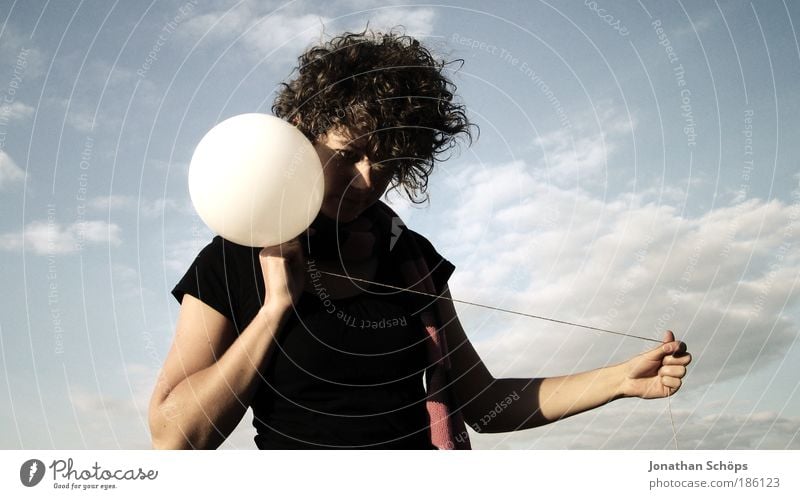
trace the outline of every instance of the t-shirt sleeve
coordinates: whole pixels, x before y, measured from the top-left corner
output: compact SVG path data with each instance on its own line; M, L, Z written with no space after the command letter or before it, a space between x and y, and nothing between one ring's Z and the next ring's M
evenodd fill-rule
M229 319L233 321L232 303L237 302L231 295L233 286L230 286L229 271L225 258L225 251L222 238L217 236L207 246L203 248L192 263L187 271L172 290L172 294L180 304L185 294L189 294L205 303Z
M429 240L423 236L413 231L409 231L414 235L420 250L424 256L430 272L433 283L436 289L437 293L442 293L449 279L455 270L455 266L438 252Z

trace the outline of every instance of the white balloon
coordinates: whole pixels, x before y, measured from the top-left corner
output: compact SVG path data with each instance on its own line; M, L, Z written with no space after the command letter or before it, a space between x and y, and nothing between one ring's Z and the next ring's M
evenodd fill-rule
M248 113L229 118L216 125L198 143L191 160L188 177L190 197L197 213L210 229L229 241L246 246L259 247L276 245L294 238L305 230L316 217L321 207L324 191L323 171L319 158L310 141L295 127L277 117L258 113Z

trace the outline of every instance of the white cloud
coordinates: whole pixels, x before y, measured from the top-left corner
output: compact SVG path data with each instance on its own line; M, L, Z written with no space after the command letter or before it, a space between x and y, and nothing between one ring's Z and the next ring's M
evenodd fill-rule
M623 113L606 101L595 106L592 113L588 113L576 120L577 123L586 123L576 128L559 128L534 139L534 145L544 154L540 176L560 185L574 185L579 182L601 178L608 165L609 158L617 151L619 139L632 133L636 125L635 117Z
M33 45L30 34L24 30L20 30L12 23L5 23L2 38L3 42L0 46L0 60L4 60L9 73L16 69L25 81L35 80L44 74L50 60L49 55Z
M277 11L272 5L250 2L243 2L230 9L212 11L196 15L186 21L178 32L179 37L193 43L201 39L209 43L218 44L223 41L241 40L248 51L246 55L249 60L259 60L265 57L278 58L282 63L286 58L294 59L311 42L318 39L329 20L326 16L302 12L294 13L283 10Z
M720 382L773 372L786 356L798 330L800 246L800 204L752 199L732 206L722 206L699 216L684 216L678 207L651 203L651 195L628 194L605 200L585 191L561 188L540 178L529 164L520 161L498 165L469 165L449 177L439 199L453 199L438 213L437 248L459 268L449 282L456 298L657 339L667 327L688 343L695 357L684 390L711 396ZM656 345L464 305L456 305L466 330L494 377L553 376L615 364ZM780 385L762 387L773 399L782 397Z
M116 372L105 373L104 378L113 378L123 386L127 385L128 389L117 391L113 395L98 391L98 387L91 388L76 384L70 385L68 393L82 442L73 442L65 445L77 447L84 446L90 449L151 449L147 419L147 409L158 371L157 367L144 364L129 363ZM73 439L78 436L74 432L69 432Z
M97 126L96 117L94 113L87 110L82 110L74 106L71 106L67 115L67 123L76 130L84 134L92 134Z
M252 14L250 10L250 5L246 3L241 3L237 9L214 11L196 15L187 20L182 24L181 29L177 32L179 36L194 40L206 37L213 39L230 36L240 32L252 19Z
M138 284L139 280L139 272L134 268L125 264L114 263L111 268L112 272L112 276L114 280L126 285Z
M524 163L516 162L491 169L495 177L476 167L468 169L458 197L477 201L458 204L447 212L448 228L441 235L449 256L462 264L452 280L453 287L463 291L466 299L478 298L549 316L614 329L630 330L639 335L658 337L662 328L670 327L692 341L696 351L708 350L695 369L704 373L701 382L708 382L721 371L725 378L742 374L752 361L764 365L779 358L792 336L793 319L785 315L784 303L797 304L798 292L792 289L800 268L800 256L786 248L798 246L799 231L789 229L797 223L797 210L780 202L751 200L736 206L719 208L697 218L683 218L675 208L642 203L630 195L626 202L596 199L586 192L562 190L537 180ZM491 350L506 345L497 352L523 352L534 344L558 349L567 330L527 322L507 329L483 347ZM527 196L514 202L501 196L492 204L493 192L507 192L509 182ZM487 355L495 367L508 365L506 354ZM528 371L535 368L539 359L534 356L523 364ZM723 345L739 345L724 365L729 352ZM609 360L593 355L586 361ZM762 350L759 359L751 359L752 353ZM560 368L576 367L562 361ZM577 331L572 338L580 341Z
M545 161L546 169L544 174L549 176L554 180L573 180L588 176L593 176L607 166L607 159L615 150L613 143L606 143L602 134L575 139L571 130L560 129L538 138L536 142L545 152Z
M0 110L0 116L9 121L14 121L27 118L33 115L34 108L19 101L15 101L10 104L4 102Z
M69 394L80 431L83 440L63 444L69 447L85 447L91 449L151 449L151 442L147 414L151 395L160 369L160 365L151 364L128 363L122 372L106 374L112 375L120 382L128 385L129 389L112 395L98 392L96 388L74 385L70 387ZM249 408L241 422L221 447L225 449L255 449L253 438L255 432L252 423L252 412ZM70 432L73 438L79 437L74 432Z
M167 270L181 274L187 270L189 266L203 247L210 243L214 235L211 231L200 222L195 222L193 228L194 236L191 238L168 243L165 250L165 256L164 265Z
M249 59L261 60L266 57L279 64L294 61L309 45L320 42L343 31L361 31L368 23L371 29L384 30L400 25L406 28L406 33L413 36L424 37L432 33L436 15L434 9L422 8L389 7L384 3L361 2L351 7L364 9L361 15L332 18L322 13L307 10L295 11L285 9L277 10L274 5L252 2L241 2L231 9L220 9L196 15L186 21L179 31L178 36L193 43L202 38L210 42L231 41L239 39L248 50Z
M72 388L72 400L83 441L68 442L67 446L73 448L85 447L89 449L152 449L150 432L147 424L147 410L149 399L149 392L141 394L136 400L101 395L82 388ZM252 410L249 408L239 424L219 448L228 450L247 449L255 449L254 438L255 430L252 424Z
M7 233L0 235L0 250L20 250L23 246L28 250L40 255L64 254L78 252L86 245L106 244L117 245L121 242L121 228L115 224L97 220L88 220L67 225L63 225L55 221L34 221L25 226L22 232L14 233Z
M791 437L800 425L800 417L783 415L773 412L764 412L747 415L724 413L709 413L701 417L690 409L672 409L677 431L674 436L665 401L649 401L621 400L601 409L569 418L550 425L519 432L499 434L470 434L474 449L480 449L674 449L676 435L679 449L800 449L800 439Z
M370 28L383 31L387 31L396 26L401 26L405 28L405 33L411 36L422 38L428 36L433 33L436 14L434 10L430 8L416 8L388 7L370 13L369 20Z
M697 15L690 19L687 23L679 25L673 29L668 29L667 33L672 37L676 39L680 38L690 41L696 40L697 36L707 32L711 27L722 28L723 24L722 18L717 11L712 11L702 15Z
M88 200L87 205L94 210L103 211L122 209L127 209L134 205L135 207L136 200L133 196L113 194L106 196L97 196Z
M145 395L141 393L136 397L112 396L100 394L95 390L80 386L71 386L68 390L78 432L69 432L69 437L81 440L65 444L69 447L95 449L150 449L151 447L146 427L146 413L141 408L147 407Z
M433 33L433 27L436 16L436 10L428 7L416 7L407 5L408 3L401 0L341 0L337 3L340 8L335 10L351 13L357 13L362 15L352 21L350 26L344 29L362 31L368 20L370 29L386 31L397 26L402 26L407 34L416 37L424 37Z
M293 60L311 43L319 40L324 27L328 25L330 19L321 15L307 14L294 15L278 13L263 17L254 23L252 28L246 32L243 38L247 45L260 57L265 57L274 52L278 52Z
M190 207L171 198L145 199L139 199L134 196L115 194L107 196L96 196L89 200L87 204L91 208L100 212L115 211L133 211L141 215L146 218L157 218L171 212L177 212L188 214L192 212Z
M66 98L53 96L45 98L46 105L54 107L48 111L51 119L65 120L67 124L77 131L85 135L90 135L97 129L100 117L95 115L94 109L88 101L86 94L83 94L70 100Z
M125 68L102 59L91 59L81 66L80 54L74 54L58 60L54 72L69 82L78 77L77 87L71 92L55 93L45 97L44 102L46 111L52 119L63 120L75 130L85 135L95 134L105 130L118 130L126 119L126 127L136 126L138 121L132 118L127 107L134 89L136 88L136 100L134 108L137 115L145 115L150 108L154 109L162 97L156 90L155 84L147 79L141 79L134 70Z
M5 151L0 150L0 188L3 188L9 184L24 179L25 177L25 173Z

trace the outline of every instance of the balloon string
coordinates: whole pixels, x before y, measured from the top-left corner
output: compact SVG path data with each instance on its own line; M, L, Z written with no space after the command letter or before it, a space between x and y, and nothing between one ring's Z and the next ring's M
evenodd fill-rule
M621 336L639 339L652 342L661 343L661 341L651 338L629 334L601 328L546 317L523 312L462 300L400 287L390 285L330 272L318 270L320 273L368 284L371 284L397 290L426 296L436 298L446 299L455 302L513 314L532 318L561 324L568 325ZM671 396L668 391L667 398L667 403L676 451L678 446L677 434L671 407Z
M675 447L675 450L679 450L678 442L677 437L677 432L675 426L675 424L671 407L671 396L672 396L669 392L669 388L667 388L668 392L666 399L667 398L668 411L670 419L673 434L673 438Z
M469 301L446 297L438 295L414 290L390 285L330 272L318 270L320 273L352 280L364 283L376 285L393 289L422 295L437 298L445 299L450 301L484 308L537 319L561 324L573 326L606 333L649 341L661 344L661 340L619 332L552 318L532 314L478 303Z

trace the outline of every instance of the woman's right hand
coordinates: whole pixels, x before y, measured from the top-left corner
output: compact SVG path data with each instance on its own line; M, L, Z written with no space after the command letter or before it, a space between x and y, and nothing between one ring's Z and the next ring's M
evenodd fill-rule
M276 306L280 308L289 308L296 304L304 288L306 259L299 237L306 237L305 233L293 239L278 245L263 248L259 254L259 258L264 280L266 293L264 305Z

